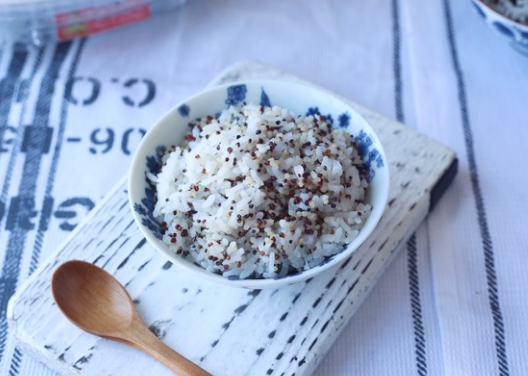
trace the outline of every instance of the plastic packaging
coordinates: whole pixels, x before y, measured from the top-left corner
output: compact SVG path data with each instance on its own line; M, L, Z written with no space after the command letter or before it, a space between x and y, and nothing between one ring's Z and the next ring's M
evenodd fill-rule
M62 41L106 31L141 21L161 12L176 8L184 4L187 0L0 0L0 39L14 40L39 45L47 42Z

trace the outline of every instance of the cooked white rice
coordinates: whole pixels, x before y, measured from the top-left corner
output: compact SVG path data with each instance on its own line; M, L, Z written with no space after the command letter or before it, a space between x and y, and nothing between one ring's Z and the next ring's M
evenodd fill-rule
M162 220L165 231L163 238L173 252L189 258L210 272L233 278L274 278L309 269L340 251L355 238L371 211L371 205L364 201L368 182L353 138L344 130L331 128L330 121L319 115L303 117L293 115L285 109L246 105L227 109L218 117L208 116L195 122L182 145L169 148L163 158L164 165L159 175L149 177L156 185L158 199L154 214Z

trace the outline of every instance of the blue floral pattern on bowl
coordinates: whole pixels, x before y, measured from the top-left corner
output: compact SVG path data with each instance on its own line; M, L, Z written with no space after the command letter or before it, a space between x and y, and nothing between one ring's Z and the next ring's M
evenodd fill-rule
M373 142L370 136L366 134L362 129L359 134L354 138L358 146L358 150L359 154L362 158L365 164L367 173L367 179L370 183L374 177L377 169L384 167L384 163L383 159L381 155L377 149L372 147L373 146Z
M484 19L486 23L496 34L500 36L509 43L509 45L517 51L525 55L528 55L528 25L525 25L519 22L514 21L499 13L481 0L472 0L473 5L479 15Z
M315 106L313 107L309 107L305 114L306 118L308 116L312 116L319 115L319 108Z
M148 228L153 233L156 238L161 239L164 232L158 219L154 217L153 213L157 200L157 195L155 186L147 176L145 178L147 185L144 191L144 196L141 201L141 203L134 203L134 210L141 216L142 224ZM156 149L156 154L146 157L146 166L149 173L156 175L160 172L163 164L162 157L166 150L166 146L158 146Z
M179 106L177 110L180 115L180 116L185 117L189 116L190 110L189 106L185 104L181 104L183 105Z
M349 126L350 122L350 116L348 113L344 113L338 116L338 121L339 125L341 128L345 128Z
M327 114L325 117L326 121L328 121L330 124L331 125L333 126L334 122L333 117L332 118L331 114Z
M320 112L318 107L309 107L307 111L305 112L305 116L321 116ZM330 113L326 115L323 115L326 121L329 122L330 125L333 126L334 122L333 118Z
M263 107L272 107L272 105L269 98L264 89L263 87L261 91L261 96L260 105Z
M247 90L247 89L246 85L242 84L241 85L237 85L229 86L227 89L227 98L225 102L228 106L231 105L235 106L244 101L246 96Z

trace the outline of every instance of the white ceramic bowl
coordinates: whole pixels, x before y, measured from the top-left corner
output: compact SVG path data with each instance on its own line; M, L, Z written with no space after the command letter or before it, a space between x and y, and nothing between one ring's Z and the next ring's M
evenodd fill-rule
M388 165L383 148L377 136L364 118L344 102L323 91L304 85L278 81L247 81L213 88L202 92L178 104L153 125L138 147L131 166L129 181L129 198L134 218L142 233L154 248L176 266L192 273L195 277L232 286L256 289L275 287L295 283L312 277L343 262L361 245L372 232L379 221L385 208L389 189L389 178ZM177 145L181 143L188 130L188 123L196 118L219 113L231 105L239 104L243 101L258 104L276 105L288 109L298 115L305 115L315 110L333 119L333 126L342 128L354 135L359 146L360 153L367 162L370 180L370 185L367 199L373 206L373 210L356 239L339 253L329 258L319 265L303 272L276 279L231 279L209 272L169 250L167 245L161 240L162 231L157 220L152 214L156 198L155 190L146 177L147 170L157 174L161 164L160 151L163 146Z

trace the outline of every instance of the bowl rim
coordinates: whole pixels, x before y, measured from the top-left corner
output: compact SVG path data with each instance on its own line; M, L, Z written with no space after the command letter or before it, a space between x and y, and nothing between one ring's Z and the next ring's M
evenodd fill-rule
M524 31L528 31L528 24L525 24L508 17L500 12L493 8L483 0L471 0L474 2L480 4L497 17L504 21L507 21L521 28L527 29Z
M345 259L349 257L363 245L376 229L385 211L387 205L390 187L390 177L388 160L383 145L376 132L365 118L354 108L343 99L331 92L305 83L276 79L249 79L226 83L206 88L191 96L185 98L169 108L166 112L153 123L137 147L131 162L128 174L127 190L129 206L137 227L150 245L167 260L181 269L195 275L198 274L205 279L213 283L219 283L233 287L259 289L277 287L284 285L288 285L307 280L322 272L342 263ZM365 232L363 226L357 237L341 251L332 256L330 260L303 271L282 277L274 278L250 279L230 279L218 274L212 273L172 253L165 247L160 246L161 240L157 239L141 222L142 217L134 209L135 202L132 196L139 188L134 187L135 176L144 172L144 157L148 155L144 149L149 140L149 135L162 124L174 115L182 105L186 105L201 98L209 93L221 91L233 86L244 85L259 85L263 86L267 84L280 85L285 85L299 89L306 89L323 95L345 107L353 117L362 119L364 126L369 132L369 136L373 139L377 149L385 163L385 168L377 170L384 175L380 185L379 202L376 216L370 221L370 228ZM350 244L355 244L354 248L350 249ZM369 216L369 221L372 216L373 212ZM141 176L142 181L145 176ZM142 192L139 196L143 196Z

